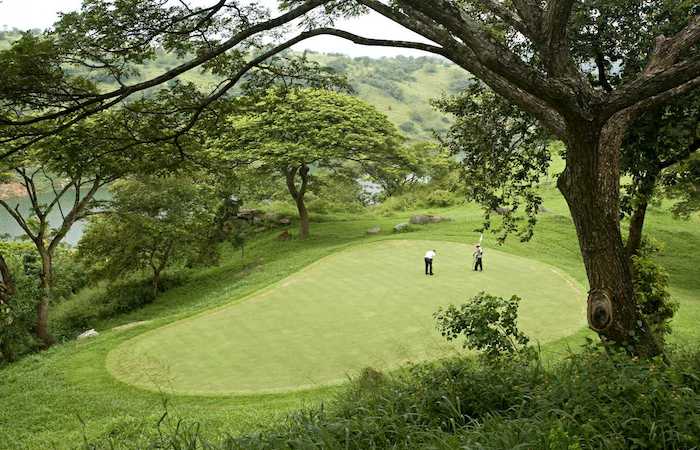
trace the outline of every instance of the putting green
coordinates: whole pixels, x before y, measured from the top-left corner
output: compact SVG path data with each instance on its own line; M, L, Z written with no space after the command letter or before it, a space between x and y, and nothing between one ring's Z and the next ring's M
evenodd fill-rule
M566 275L549 265L488 249L484 260L485 272L477 273L470 270L472 247L461 244L431 241L389 240L350 248L327 257L278 283L242 301L150 331L125 342L108 355L107 366L117 379L143 388L193 394L253 393L284 391L340 382L367 366L383 369L395 367L405 362L439 357L458 350L459 346L446 343L436 330L432 314L440 306L460 303L482 290L501 296L519 295L524 299L520 307L520 326L532 337L544 342L565 336L585 326L585 304L583 290ZM423 275L423 254L430 248L437 249L434 277Z

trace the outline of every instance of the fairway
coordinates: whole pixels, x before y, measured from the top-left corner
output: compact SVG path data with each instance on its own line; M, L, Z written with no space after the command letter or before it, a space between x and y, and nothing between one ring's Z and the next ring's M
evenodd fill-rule
M393 368L407 361L418 361L443 356L459 350L459 345L450 345L437 333L432 315L439 306L462 303L479 291L505 296L516 294L523 298L520 310L520 326L533 338L543 342L566 336L585 326L585 296L581 287L560 271L548 265L486 248L483 274L470 271L472 246L440 241L387 240L353 247L326 257L276 284L241 301L145 333L125 342L107 355L107 367L115 377L127 383L145 388L192 394L221 394L275 392L305 388L340 382L369 366L379 369ZM423 275L423 254L432 247L437 250L434 278Z

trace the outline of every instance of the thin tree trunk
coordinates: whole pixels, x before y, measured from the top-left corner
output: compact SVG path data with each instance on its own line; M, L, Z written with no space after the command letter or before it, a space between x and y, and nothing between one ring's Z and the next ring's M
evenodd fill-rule
M646 214L649 202L654 193L654 189L659 175L659 169L655 169L646 174L643 179L639 181L640 185L635 200L635 205L632 213L630 219L626 249L629 258L638 255L640 250L643 236L643 230L645 222Z
M41 297L37 307L37 312L36 335L46 349L55 342L48 332L49 309L52 297L52 277L53 273L52 266L52 255L45 249L39 249L39 253L42 261L42 269L40 273L40 281Z
M309 220L309 216L307 208L306 208L303 195L300 195L296 200L296 205L298 210L300 223L300 239L304 239L308 238L309 234L310 225Z
M604 127L589 123L578 123L570 125L571 132L567 144L567 167L558 180L558 186L567 201L575 226L590 287L588 302L588 323L602 338L622 346L632 353L647 356L659 354L662 350L637 309L628 255L621 236L619 212L619 154L621 141L628 123L625 118L613 117Z
M630 221L626 248L628 256L631 258L638 255L641 245L643 234L643 230L648 203L647 199L640 199L638 204L636 205L630 218Z
M299 167L289 168L284 168L282 171L285 176L288 190L295 202L298 211L300 223L300 239L306 239L309 235L309 229L310 227L308 211L305 205L304 199L306 190L308 185L310 168L305 164L303 164ZM298 189L295 182L295 178L297 173L301 176L301 185Z
M156 298L158 295L160 287L160 270L154 268L154 272L152 280L153 297Z

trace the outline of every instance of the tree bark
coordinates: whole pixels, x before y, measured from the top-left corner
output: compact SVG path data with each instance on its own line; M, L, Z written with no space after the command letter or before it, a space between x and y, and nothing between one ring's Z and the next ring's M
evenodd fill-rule
M294 200L298 211L300 223L300 239L306 239L309 235L310 223L308 211L305 205L304 197L308 185L310 168L305 164L302 164L299 168L287 168L283 170L286 179L286 183L291 196ZM301 178L301 185L297 190L295 179L297 172Z
M644 198L638 200L638 204L635 207L630 217L630 221L626 249L630 259L634 256L638 256L641 245L643 234L643 230L648 203L648 199Z
M626 348L630 353L646 356L658 355L662 350L637 308L628 255L621 236L619 210L619 158L621 142L631 118L616 114L605 124L599 125L593 122L577 121L569 124L570 133L567 144L567 166L558 181L558 186L567 201L575 226L590 287L588 302L588 322L590 327L599 334L604 341L611 341Z
M156 298L158 295L160 287L160 270L154 268L154 272L152 280L153 297Z
M52 262L52 256L47 249L39 248L39 252L42 264L42 269L40 273L40 281L41 297L37 306L37 312L36 335L41 342L42 346L46 348L50 347L54 341L48 330L49 309L52 298L52 277L53 273Z

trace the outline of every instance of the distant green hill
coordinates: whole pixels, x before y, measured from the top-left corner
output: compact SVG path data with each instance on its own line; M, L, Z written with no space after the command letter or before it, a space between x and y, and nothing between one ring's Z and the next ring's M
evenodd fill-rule
M307 52L309 58L340 73L345 74L359 97L376 107L390 118L402 132L406 136L411 139L430 139L434 130L444 130L450 123L450 119L432 108L430 104L431 99L439 97L445 93L454 93L464 88L470 75L455 65L444 60L433 57L409 57L403 56L379 58L359 57L352 58L341 54L324 54ZM180 62L173 55L163 54L157 60L150 62L141 68L141 79L150 78L175 66ZM182 79L194 82L203 87L210 87L217 82L211 75L195 71L184 75ZM0 49L7 48L10 42L20 36L16 31L0 32Z
M421 57L417 58L401 56L376 59L366 57L352 58L343 55L313 54L309 57L347 76L358 96L376 107L390 118L406 136L419 139L430 138L433 130L444 130L450 123L450 119L432 108L429 101L446 93L455 93L464 88L470 75L457 66L444 60L432 57Z

